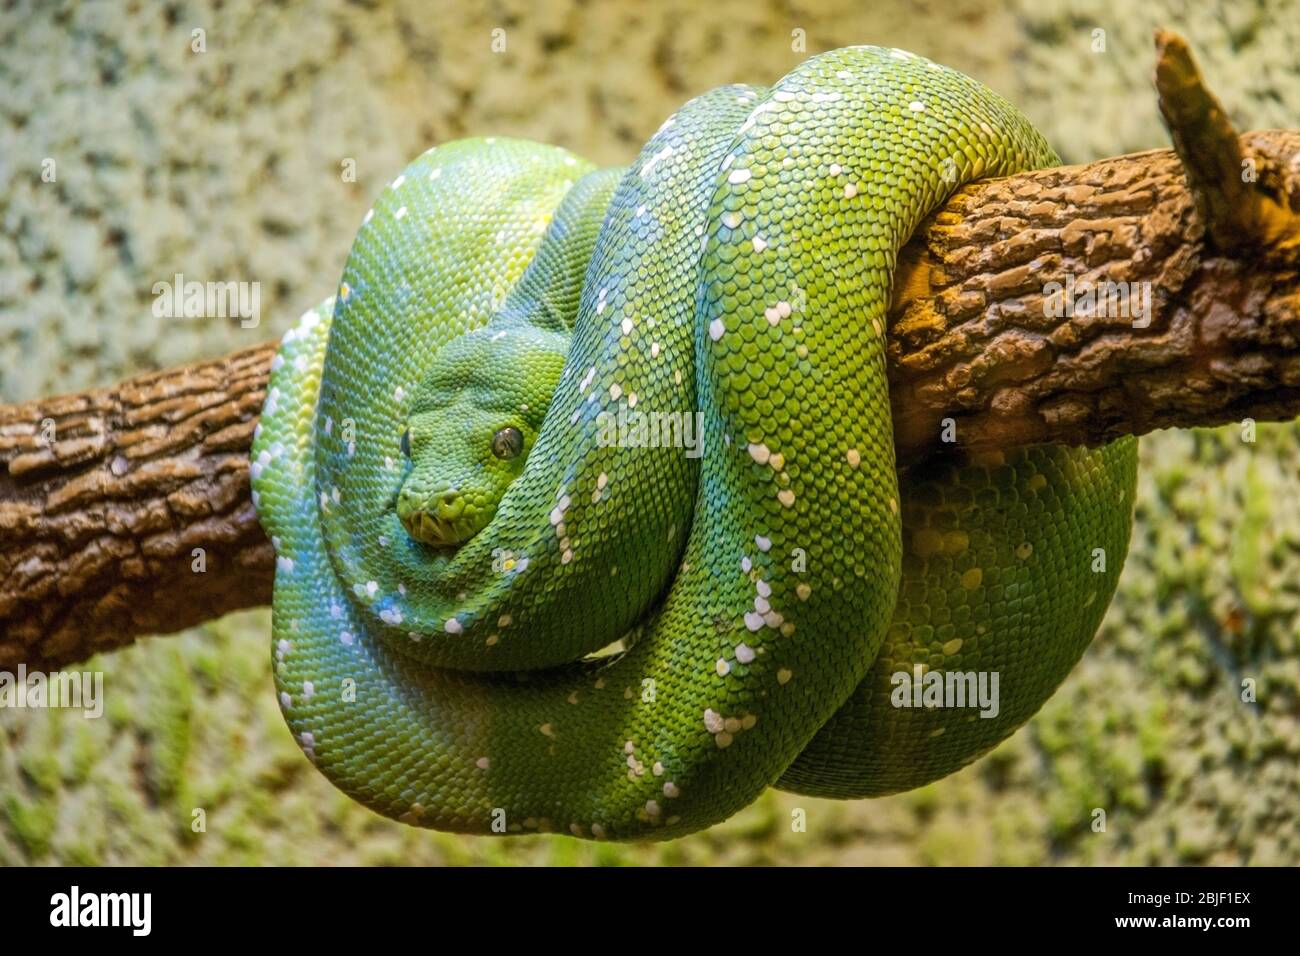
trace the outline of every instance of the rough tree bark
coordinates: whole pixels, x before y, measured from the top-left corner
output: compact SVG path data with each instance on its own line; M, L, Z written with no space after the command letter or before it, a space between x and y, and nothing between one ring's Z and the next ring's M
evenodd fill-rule
M925 222L901 255L887 334L897 451L903 465L931 453L967 453L1042 442L1091 445L1168 426L1212 425L1243 418L1282 420L1300 416L1300 131L1265 131L1238 137L1202 83L1182 39L1160 33L1156 85L1175 148L968 184ZM221 359L136 378L111 389L0 407L0 668L61 666L153 633L169 633L237 609L266 604L270 597L275 558L250 504L247 457L275 344L269 343ZM1069 280L1151 283L1149 325L1110 313L1052 316L1045 286ZM943 419L956 422L956 446L939 442Z

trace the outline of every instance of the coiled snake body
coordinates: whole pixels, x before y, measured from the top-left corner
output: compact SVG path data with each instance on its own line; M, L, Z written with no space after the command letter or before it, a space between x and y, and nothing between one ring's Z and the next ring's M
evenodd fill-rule
M427 151L390 184L359 230L337 292L286 335L275 362L251 464L256 506L277 550L272 644L281 709L303 750L338 787L379 812L423 827L485 833L555 831L602 839L670 838L712 824L746 806L768 785L824 796L872 796L923 785L972 761L1029 719L1080 657L1109 603L1127 547L1135 481L1135 440L1092 451L1043 446L961 464L939 459L897 475L882 339L896 253L923 217L964 181L1051 164L1057 158L1019 112L970 78L902 51L861 47L814 56L770 89L731 85L697 97L666 121L627 170L599 170L563 149L507 139L462 140ZM913 693L906 684L931 673L951 692L996 675L996 706Z

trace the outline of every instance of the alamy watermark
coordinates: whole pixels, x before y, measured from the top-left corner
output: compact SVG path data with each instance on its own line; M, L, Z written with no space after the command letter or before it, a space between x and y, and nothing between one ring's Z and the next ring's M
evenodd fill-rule
M50 897L51 910L49 920L51 927L62 928L90 927L97 928L111 927L129 928L136 937L150 936L152 895L148 892L82 892L79 886L74 884L67 893L56 893Z
M891 704L897 708L979 708L981 718L995 718L999 712L999 671L954 671L924 670L922 664L915 664L912 672L898 671L891 676Z
M1131 319L1133 328L1143 329L1149 327L1152 294L1151 283L1147 281L1121 281L1077 279L1069 273L1064 284L1054 281L1046 283L1043 287L1045 316L1052 318L1075 317L1099 317Z
M59 708L82 709L85 717L94 719L103 716L103 672L53 671L48 674L38 671L28 672L26 665L19 663L15 673L0 671L0 708Z
M601 447L640 448L683 448L687 458L696 459L703 455L703 412L640 412L622 405L617 414L603 411L597 415L597 443Z
M151 290L155 298L152 308L153 315L159 318L239 318L242 328L256 328L260 323L260 283L235 281L217 282L186 281L183 274L176 273L172 282L162 281L154 283Z

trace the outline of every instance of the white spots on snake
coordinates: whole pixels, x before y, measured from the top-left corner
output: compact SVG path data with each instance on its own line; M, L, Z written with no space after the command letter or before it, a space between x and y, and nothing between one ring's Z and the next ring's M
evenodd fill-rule
M572 691L566 699L569 704L574 705L578 705L579 701L578 691Z
M730 229L738 229L743 222L743 216L741 212L737 211L724 212L721 218L723 225Z
M556 733L551 724L548 722L541 725L538 729L541 734L552 740L556 739Z
M346 646L352 646L355 640L354 635L350 632L345 630L340 632L339 637L340 643Z
M810 584L806 582L801 582L795 587L796 594L800 601L807 601L811 594L812 588Z
M292 574L294 570L295 566L293 559L286 556L277 556L276 563L278 570L286 574Z
M919 113L925 111L925 104L920 101L913 101L909 103L908 109L914 112Z
M265 468L271 462L271 457L268 451L264 450L259 453L257 458L250 463L250 475L253 480L259 479Z
M271 370L274 372L283 367L284 363L283 355L279 352L277 352L272 361L271 366ZM258 436L255 431L255 440Z
M448 634L457 635L463 633L463 626L459 619L452 617L447 619L444 625L444 629Z
M764 315L770 326L775 327L779 324L782 319L789 317L792 311L792 307L787 301L781 300L771 306L766 307L764 311Z
M488 770L490 766L490 759L486 756L476 759L475 766L480 770Z
M443 171L441 167L436 167L430 171L428 178L431 181L435 181L441 176Z
M748 168L732 169L728 175L728 182L733 185L738 185L746 183L751 179L752 173Z
M640 174L643 179L648 178L656 165L672 156L674 151L672 144L667 144L659 152L655 154L643 164Z
M844 196L847 200L856 197L858 190L856 184L849 182L844 187Z
M594 379L596 372L595 366L592 366L579 384L579 390L580 394L584 394L591 384Z
M314 751L315 741L314 734L309 731L304 731L298 737L301 748L310 759L315 759Z
M390 185L390 189L398 189L405 183L406 175L399 175Z
M396 471L396 462L391 456L385 456L384 462L384 466L387 471Z
M593 836L597 839L603 840L606 836L606 830L600 823L592 823L590 826L590 830Z
M392 626L396 626L402 622L403 616L400 610L395 608L388 608L380 611L380 618L386 623Z
M777 680L779 685L783 686L791 680L793 676L793 671L788 668L780 668L777 672Z
M763 614L757 611L751 611L744 614L744 622L747 629L752 633L760 631L764 624Z
M565 513L571 505L572 501L571 497L567 494L563 494L560 498L557 504L551 511L549 517L550 522L555 529L557 537L564 537L564 525Z
M755 235L752 239L752 246L755 253L762 253L767 247L767 241L760 235Z
M665 771L665 769L662 763L656 760L651 769L654 776L662 776Z
M363 225L368 225L372 219L374 214L374 209L372 208L368 210L363 219Z
M756 545L760 551L766 553L770 551L772 542L768 537L761 535L756 535L754 540Z
M490 342L494 343L506 337L508 333L505 329L496 333L491 337Z
M330 618L337 620L342 618L343 612L343 608L336 602L332 601L329 610Z
M302 695L304 700L310 700L313 695L314 697L315 689L312 681L304 681L302 687Z
M503 629L509 626L512 622L512 617L508 614L502 614L498 619L498 627Z
M718 676L727 676L730 671L730 664L725 658L719 658L715 664L715 670Z
M725 332L725 325L720 317L712 320L708 329L711 340L715 342L719 341Z
M406 206L400 206L394 214L394 218L399 221L406 216L408 211Z
M278 407L278 402L281 397L281 393L278 387L272 387L269 392L266 401L263 413L265 415L270 415L274 414Z
M836 177L840 175L842 171L842 167L837 163L832 163L829 168L829 175L832 177Z
M656 359L660 356L661 348L660 343L656 341L652 343L651 350L651 357Z
M770 448L764 443L751 443L746 447L749 453L754 462L760 465L764 465L769 462L771 455Z
M745 574L749 574L753 567L752 562L748 556L742 556L741 564L742 570Z
M1016 547L1015 552L1016 557L1021 560L1026 560L1033 554L1033 545L1028 542L1024 542Z
M786 488L778 491L777 498L781 505L786 508L790 508L794 505L796 497L792 489Z
M616 401L622 396L622 388L620 384L616 383L610 385L609 390L609 396L611 401Z
M405 397L405 393L403 388L401 386L397 386L394 391L394 399L399 402L403 401Z
M746 665L752 662L755 658L756 654L755 650L745 643L741 643L736 646L734 650L738 663Z
M638 398L635 392L631 392L628 396L628 408L635 408L638 401Z
M282 691L279 696L280 703L282 708L288 710L292 705L292 700L290 695L286 692Z
M861 463L861 456L857 449L851 448L846 451L846 460L851 469L857 469Z
M620 325L621 330L624 335L630 335L634 326L634 320L630 317L624 317Z
M497 634L491 634L485 640L485 646L490 647L495 646L499 641L501 637Z
M682 379L681 370L677 369L674 373L674 380L676 385L680 386L682 383Z

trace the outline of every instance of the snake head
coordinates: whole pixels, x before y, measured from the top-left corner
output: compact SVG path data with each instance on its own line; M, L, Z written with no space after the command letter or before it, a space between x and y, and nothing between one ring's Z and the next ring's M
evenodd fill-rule
M458 547L489 524L508 487L522 473L528 453L536 440L565 361L568 341L560 334L520 326L507 330L479 329L460 336L442 347L416 393L400 447L411 462L396 499L397 514L409 536L434 547Z

